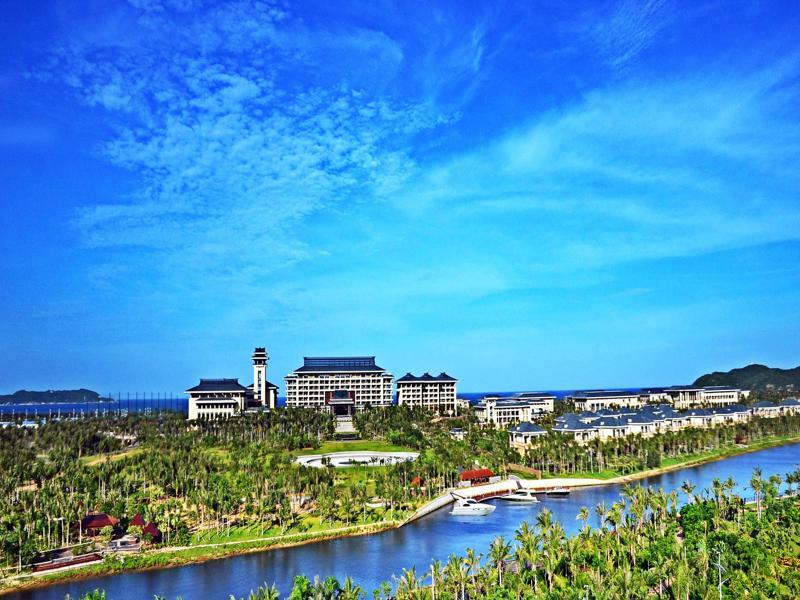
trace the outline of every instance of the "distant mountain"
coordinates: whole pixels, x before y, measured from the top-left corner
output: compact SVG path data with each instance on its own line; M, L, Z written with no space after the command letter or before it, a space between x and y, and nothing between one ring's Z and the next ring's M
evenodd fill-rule
M79 389L77 390L59 390L37 391L20 390L12 394L0 395L0 404L49 403L101 402L108 399L100 396L97 392L86 389Z
M771 368L767 366L758 364L752 364L745 367L733 369L727 372L715 372L701 376L693 384L699 386L729 386L753 390L795 391L800 390L800 366L790 369Z

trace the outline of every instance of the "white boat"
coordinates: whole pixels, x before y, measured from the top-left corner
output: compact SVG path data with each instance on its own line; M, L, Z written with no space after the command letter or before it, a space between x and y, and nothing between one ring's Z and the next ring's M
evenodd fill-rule
M453 508L450 514L456 516L485 516L493 512L496 507L490 504L481 503L471 498L456 498Z
M569 495L570 491L568 488L562 487L556 487L546 491L546 495L551 496L558 496L560 497Z
M518 489L516 491L500 497L501 500L522 503L538 503L539 501L535 494L531 490L525 489Z

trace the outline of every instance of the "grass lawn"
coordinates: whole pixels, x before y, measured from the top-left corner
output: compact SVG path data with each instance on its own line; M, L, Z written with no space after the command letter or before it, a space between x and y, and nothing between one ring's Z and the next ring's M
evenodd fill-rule
M136 447L117 452L84 456L80 459L83 464L87 466L94 466L102 463L108 460L112 462L120 460L124 458L138 454L142 452L144 448Z
M302 455L325 454L336 452L359 451L401 452L412 452L415 450L408 447L396 445L380 440L356 440L352 441L326 441L317 449L305 449L294 452L297 455Z
M388 520L390 515L373 513L371 518L366 521L360 519L349 524L340 521L321 523L319 516L306 515L300 519L299 523L283 533L278 526L261 528L258 524L249 525L233 526L229 529L224 527L218 531L211 529L194 534L189 545L193 546L209 544L219 544L261 539L285 535L308 534L322 534L330 530L344 527L365 526Z

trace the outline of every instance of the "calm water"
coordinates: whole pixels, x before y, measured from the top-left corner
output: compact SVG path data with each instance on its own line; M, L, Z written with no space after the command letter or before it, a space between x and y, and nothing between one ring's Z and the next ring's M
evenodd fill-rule
M600 502L613 503L619 499L620 486L603 486L573 491L568 498L556 499L543 498L540 504L532 506L515 506L500 501L494 514L481 518L454 518L444 509L404 528L370 536L346 538L212 561L206 563L139 573L130 573L56 585L42 589L16 593L3 597L16 600L63 600L68 593L74 598L83 592L96 588L106 588L110 600L141 600L159 594L171 599L182 596L184 600L203 599L227 599L231 593L241 597L264 582L275 583L283 594L288 594L293 577L297 574L343 577L349 575L369 591L400 573L403 567L417 566L417 573L425 570L432 559L444 560L452 553L463 554L468 546L484 554L492 539L499 534L510 538L523 520L533 521L538 511L545 507L549 508L569 532L576 532L582 524L575 518L581 506L593 508ZM746 485L755 467L761 467L765 477L774 474L782 475L800 466L800 444L793 444L736 457L643 480L640 485L662 486L666 490L678 489L688 479L697 485L696 492L709 488L713 479L733 477L740 485L739 493L749 497L753 494ZM687 500L681 491L681 502Z

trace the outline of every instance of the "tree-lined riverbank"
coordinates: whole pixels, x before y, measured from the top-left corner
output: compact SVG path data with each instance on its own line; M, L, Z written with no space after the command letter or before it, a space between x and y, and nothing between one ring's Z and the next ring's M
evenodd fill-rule
M453 440L448 433L453 422L432 422L428 415L395 408L366 415L357 423L368 440L356 442L351 447L374 449L416 449L421 457L413 463L382 467L306 468L293 463L294 453L347 449L348 443L327 440L331 432L329 418L316 412L286 411L190 427L182 420L137 418L97 419L47 424L36 431L17 429L0 432L0 463L8 468L9 478L0 483L5 504L1 544L8 569L16 570L39 550L74 543L82 533L71 526L90 510L100 510L119 517L123 531L136 513L160 527L164 539L138 555L86 568L90 574L175 565L319 540L391 529L424 503L457 484L459 468L487 466L504 475L507 463L536 459L529 454L523 458L509 448L506 432L479 428L465 419L460 421L468 431L466 440ZM771 435L767 432L800 428L800 418L786 417L748 425L750 435L764 434L746 447L730 442L743 432L740 427L716 428L689 435L669 434L648 439L625 438L630 448L670 448L675 455L682 444L687 454L662 459L659 470L630 470L622 477L644 477L799 439L797 432ZM610 455L621 450L616 442L593 450ZM715 447L700 453L688 452L704 441ZM59 573L38 581L52 581L74 573ZM552 452L557 442L573 446L556 438L543 452ZM562 474L575 478L576 472L569 470Z

